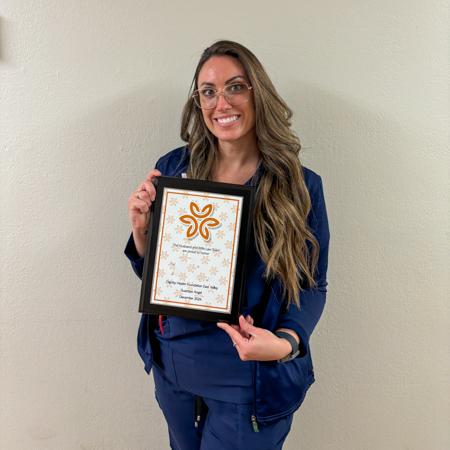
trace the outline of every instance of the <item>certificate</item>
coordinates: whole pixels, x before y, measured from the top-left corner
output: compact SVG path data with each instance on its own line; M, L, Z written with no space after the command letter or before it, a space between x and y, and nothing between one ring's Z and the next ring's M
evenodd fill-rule
M139 311L145 313L182 316L193 319L215 321L222 320L236 323L243 297L245 278L245 264L252 223L251 222L255 187L162 176L156 180L156 198L153 203L149 227L149 236L146 250Z

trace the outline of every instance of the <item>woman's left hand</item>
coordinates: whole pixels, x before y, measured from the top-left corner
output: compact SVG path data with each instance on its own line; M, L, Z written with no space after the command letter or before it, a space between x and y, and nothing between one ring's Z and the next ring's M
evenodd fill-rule
M290 353L292 349L290 343L285 339L280 338L270 331L266 329L257 327L253 325L253 320L250 315L245 318L242 314L239 318L239 325L231 325L218 321L217 326L225 331L230 337L238 353L241 360L246 361L254 360L261 361L269 361L278 360L284 357Z

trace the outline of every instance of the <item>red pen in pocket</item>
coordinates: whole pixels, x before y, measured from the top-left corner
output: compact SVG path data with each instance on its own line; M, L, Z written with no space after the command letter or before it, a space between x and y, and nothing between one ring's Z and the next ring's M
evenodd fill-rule
M164 335L163 322L163 315L159 315L159 326L161 334L162 335Z

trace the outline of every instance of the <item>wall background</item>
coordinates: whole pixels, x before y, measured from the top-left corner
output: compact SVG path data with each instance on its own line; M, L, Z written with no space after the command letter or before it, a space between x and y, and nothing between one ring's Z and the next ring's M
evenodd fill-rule
M303 141L302 162L323 177L331 230L328 305L311 341L317 381L296 416L286 450L444 450L449 448L450 393L449 234L449 66L448 1L325 1L289 1L267 5L232 1L220 5L209 2L161 1L3 1L0 8L1 172L0 448L11 450L116 450L168 449L165 424L153 396L153 381L144 372L135 348L139 284L122 253L128 235L127 198L161 154L179 145L178 131L181 111L200 52L218 37L240 41L256 53L295 113L294 127Z

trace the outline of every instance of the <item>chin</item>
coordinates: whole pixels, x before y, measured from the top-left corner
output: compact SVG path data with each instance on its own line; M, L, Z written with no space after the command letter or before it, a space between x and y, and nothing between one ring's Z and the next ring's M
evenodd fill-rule
M237 129L231 130L227 130L225 131L221 129L219 130L216 128L212 128L214 129L210 129L210 130L215 137L220 141L227 142L233 142L238 141L248 136L248 132L244 132L241 130Z
M226 133L214 133L215 137L220 141L225 142L233 142L241 140L244 136L240 134L236 134L234 135L230 133L224 134Z

